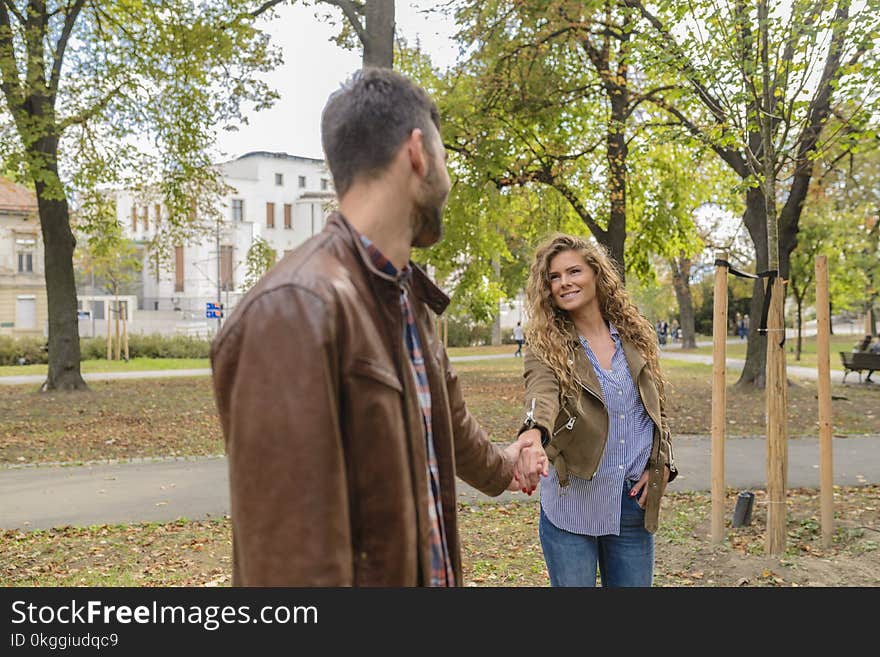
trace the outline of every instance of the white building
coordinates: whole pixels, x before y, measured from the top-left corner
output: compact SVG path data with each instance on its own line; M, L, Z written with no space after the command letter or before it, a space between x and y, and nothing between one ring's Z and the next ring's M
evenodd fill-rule
M206 320L206 303L221 301L228 312L243 296L247 253L256 236L263 237L276 252L278 259L322 229L335 201L331 176L323 160L269 152L259 151L219 164L225 182L233 190L222 202L223 219L215 235L201 238L199 242L176 247L170 267L156 269L146 253L140 283L132 292L136 292L142 321L149 321L150 311L158 311L155 315L182 322L203 322L214 328L217 322ZM146 203L126 191L117 195L117 217L127 236L143 244L154 234L157 219L163 215L161 204ZM142 332L168 332L151 325Z
M0 176L0 335L47 335L47 299L44 269L44 251L36 198L33 192Z

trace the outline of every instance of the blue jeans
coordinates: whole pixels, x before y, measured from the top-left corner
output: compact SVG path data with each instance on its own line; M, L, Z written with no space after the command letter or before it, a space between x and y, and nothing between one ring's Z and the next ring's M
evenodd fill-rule
M626 481L622 495L620 535L589 536L572 533L557 527L551 523L542 510L540 514L539 535L552 586L595 587L597 566L600 572L602 585L606 587L651 587L653 577L654 549L653 535L644 528L644 511L638 505L636 498L630 498L628 493L633 483Z

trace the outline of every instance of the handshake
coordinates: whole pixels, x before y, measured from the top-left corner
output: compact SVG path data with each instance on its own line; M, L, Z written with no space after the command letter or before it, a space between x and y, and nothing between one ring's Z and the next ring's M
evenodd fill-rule
M541 432L535 428L522 432L515 442L507 446L503 451L505 458L514 465L514 475L506 490L519 491L531 495L537 487L540 477L548 475L548 459L541 443Z

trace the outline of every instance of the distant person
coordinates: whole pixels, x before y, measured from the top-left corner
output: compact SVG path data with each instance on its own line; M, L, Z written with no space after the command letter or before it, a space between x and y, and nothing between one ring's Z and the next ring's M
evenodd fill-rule
M870 334L867 334L860 342L855 345L853 351L858 352L868 352L871 345L872 337Z
M412 247L429 247L442 236L442 212L450 187L436 106L423 90L394 70L365 68L330 96L322 115L322 142L339 200L339 210L330 217L324 229L287 255L242 299L212 345L213 383L228 454L233 548L233 586L454 586L462 583L455 475L488 495L534 487L547 466L530 456L533 471L527 474L519 464L531 437L523 436L503 449L493 445L465 405L459 380L434 329L436 319L450 300L410 258Z
M514 354L514 356L522 356L522 347L524 343L524 332L520 322L517 322L516 326L515 326L513 331L514 339L517 344L517 349Z
M880 355L880 334L878 334L875 341L870 345L869 352L872 354L876 354ZM875 370L869 370L867 375L865 381L873 383L871 376Z
M744 339L748 337L750 326L750 322L749 315L745 314L743 318L743 334L742 336Z
M659 363L657 342L651 326L628 296L617 269L604 249L580 237L557 234L537 248L527 284L529 319L524 364L526 417L521 434L539 438L551 463L548 477L541 480L539 535L552 586L595 586L598 565L603 587L652 585L654 558L654 533L658 527L661 500L668 482L676 477L670 434L665 414L664 380Z

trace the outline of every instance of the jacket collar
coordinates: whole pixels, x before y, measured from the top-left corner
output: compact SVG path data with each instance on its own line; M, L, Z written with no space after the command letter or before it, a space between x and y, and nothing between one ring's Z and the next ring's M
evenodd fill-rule
M583 386L604 402L604 398L601 387L592 364L586 354L580 341L578 333L572 322L568 322L567 326L573 357L570 362L574 372L575 379ZM637 387L641 370L646 366L646 360L636 346L621 335L620 341L631 375L633 383Z
M357 232L339 211L335 211L330 215L324 230L340 235L357 255L364 268L372 275L385 281L397 284L396 279L388 274L378 269L361 241ZM409 266L412 270L411 284L413 295L428 305L436 315L442 314L450 303L449 297L431 280L419 265L410 260Z

